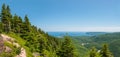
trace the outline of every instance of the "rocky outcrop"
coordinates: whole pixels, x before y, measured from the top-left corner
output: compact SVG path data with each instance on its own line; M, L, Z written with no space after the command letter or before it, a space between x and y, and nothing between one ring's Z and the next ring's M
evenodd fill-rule
M1 39L2 37L3 41L5 41L9 43L13 43L14 41L14 39L6 35L2 34L1 35Z
M6 46L5 47L5 52L10 53L12 50L10 47Z
M2 53L4 49L4 42L2 37L1 36L0 34L0 53Z
M8 42L8 43L12 44L17 47L21 47L20 46L15 40L15 39L3 34L0 34L0 52L4 52L3 51L7 52L11 52L12 50L12 49L6 46L4 46L4 41ZM22 46L20 54L15 57L26 57L26 51Z

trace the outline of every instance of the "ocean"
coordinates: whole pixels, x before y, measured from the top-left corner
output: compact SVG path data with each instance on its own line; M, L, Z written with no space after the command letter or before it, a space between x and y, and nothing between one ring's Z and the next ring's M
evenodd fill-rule
M61 37L66 35L69 36L94 36L104 34L108 33L106 32L47 32L49 35L57 37Z

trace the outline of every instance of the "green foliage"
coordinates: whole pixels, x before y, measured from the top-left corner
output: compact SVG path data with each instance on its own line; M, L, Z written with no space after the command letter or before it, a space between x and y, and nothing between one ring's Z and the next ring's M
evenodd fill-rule
M30 52L30 47L25 46L26 43L27 42L18 35L20 34L16 34L11 32L11 33L6 34L10 36L10 37L15 38L17 43L18 43L23 47L25 48L27 55L27 57L33 57L31 50ZM18 50L17 52L19 52Z
M101 57L114 57L112 54L109 50L107 45L105 44L104 43L102 50L100 51Z
M90 51L90 57L114 57L112 54L109 50L107 45L105 43L100 51L95 50L97 49L93 47Z
M96 54L97 52L95 47L93 47L90 51L90 57L96 57Z
M20 54L21 52L21 47L18 47L15 52L17 53L15 54Z
M24 18L25 22L24 20L24 26L25 24L24 30L26 30L26 32L30 32L31 26L31 25L27 16L27 14Z
M59 51L58 50L57 55L59 55L61 57L76 57L77 55L75 53L75 48L72 43L69 37L67 36L65 36L64 42L62 44Z
M103 34L103 35L97 35L97 36L75 36L75 37L72 37L73 42L77 45L76 47L77 47L77 49L79 49L78 47L79 47L78 45L81 45L81 47L83 47L86 48L88 50L88 49L91 49L91 47L95 46L96 47L96 49L100 50L102 48L102 44L104 44L107 43L109 45L109 49L113 53L114 57L119 57L120 56L120 52L119 51L120 51L120 43L119 43L120 42L120 33L119 32L115 32L115 33L107 33L107 34ZM86 55L88 51L79 51L79 53L81 54L81 53L83 54ZM86 43L82 46L83 43ZM82 57L85 57L81 55ZM82 49L80 48L80 50ZM85 56L86 57L86 56Z
M13 52L12 53L8 53L4 52L0 54L1 57L14 57L15 56Z
M90 53L89 57L101 57L100 53L99 53L95 47L94 47L90 50Z
M18 48L12 44L7 42L4 42L4 45L7 47L11 48L11 51L9 52L2 52L0 55L3 57L13 57L19 54L20 54L21 50L21 48L19 46Z
M40 54L44 54L44 55L52 57L50 56L54 55L52 56L57 56L55 52L56 52L56 51L60 45L59 44L60 41L55 37L49 35L43 31L39 28L35 27L37 26L31 25L31 24L27 15L25 15L24 20L19 16L15 14L16 15L11 15L10 9L8 5L7 6L4 4L3 4L0 16L0 32L8 35L11 37L15 38L17 43L21 44L19 45L25 48L27 53L27 57L32 57L32 52L39 52ZM19 48L15 50L16 54L19 54L20 52L20 48ZM10 48L14 48L11 46L10 44ZM45 53L43 52L47 52L47 54Z
M114 57L119 57L120 55L120 40L116 40L114 41L109 44L109 47L111 51L112 53L113 51Z
M8 33L9 31L10 33L11 27L11 22L10 22L12 18L12 17L9 6L7 4L7 7L4 3L2 6L1 17L1 21L3 25L3 31Z
M22 33L22 29L24 29L22 27L23 25L21 17L20 17L15 14L12 21L11 20L12 24L11 27L13 32L18 33Z

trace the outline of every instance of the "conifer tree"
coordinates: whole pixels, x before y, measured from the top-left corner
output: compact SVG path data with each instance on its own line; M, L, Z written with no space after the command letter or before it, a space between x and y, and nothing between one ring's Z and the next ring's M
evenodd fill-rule
M90 57L96 57L96 54L97 52L95 47L93 47L90 51Z
M89 57L101 57L100 53L99 53L95 47L94 47L90 50L90 53Z
M13 15L11 15L9 6L5 7L7 6L4 4L2 6L1 17L1 21L3 25L3 31L6 32L10 32L11 28L11 23L10 25L11 21L10 23L12 16Z
M24 19L25 27L26 32L30 32L30 31L31 27L30 29L31 25L27 16L26 14Z
M6 23L5 25L6 21L6 8L5 4L2 5L1 16L1 21L4 28L3 27L3 31L5 31L5 27Z
M76 57L75 53L75 49L69 37L67 36L65 36L65 39L61 46L61 47L57 54L58 55L61 57Z
M17 29L18 25L17 22L18 24L17 19L18 21L18 16L15 14L13 18L13 22L12 20L13 25L12 23L13 32L17 33Z
M39 45L40 43L39 48L40 51L38 52L42 53L45 48L45 44L46 45L44 40L43 39L42 37L40 40L39 38Z
M101 57L114 57L110 51L107 44L104 44L102 50L100 51Z
M8 30L10 33L11 29L11 23L12 17L9 6L7 5L6 11L7 9L7 14L8 26Z
M23 24L22 22L22 18L18 16L15 14L12 21L12 28L15 33L21 33Z
M23 29L23 22L21 17L19 15L19 17L18 20L19 18L18 23L19 28L18 32L21 33L22 33Z

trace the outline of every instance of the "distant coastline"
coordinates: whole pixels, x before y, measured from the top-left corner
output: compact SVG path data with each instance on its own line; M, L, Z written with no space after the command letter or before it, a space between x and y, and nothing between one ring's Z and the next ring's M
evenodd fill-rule
M111 33L109 32L47 32L49 35L57 37L61 37L66 35L71 36L93 36L100 35L108 33Z

